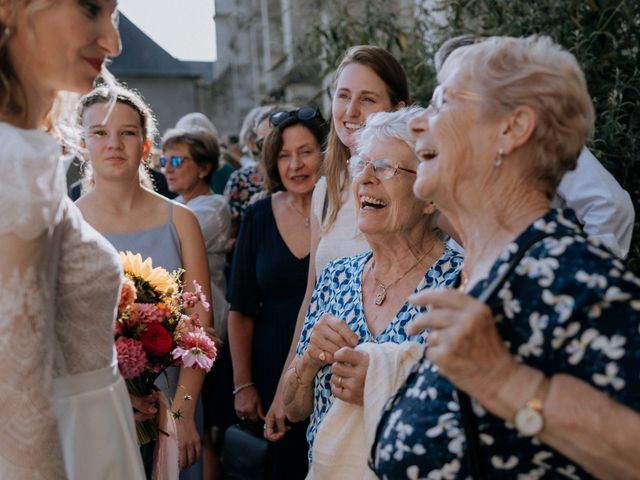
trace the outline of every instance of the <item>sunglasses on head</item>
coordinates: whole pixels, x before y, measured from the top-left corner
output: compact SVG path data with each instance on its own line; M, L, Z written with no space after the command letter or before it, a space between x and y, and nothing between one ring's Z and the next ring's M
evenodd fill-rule
M165 156L159 156L159 162L160 166L164 168L169 164L174 168L179 168L182 164L184 160L191 157L174 155L169 157Z
M310 121L317 118L324 120L318 107L310 106L304 106L296 110L288 111L281 111L275 112L269 116L269 120L272 126L277 126L292 117L293 117L300 121Z

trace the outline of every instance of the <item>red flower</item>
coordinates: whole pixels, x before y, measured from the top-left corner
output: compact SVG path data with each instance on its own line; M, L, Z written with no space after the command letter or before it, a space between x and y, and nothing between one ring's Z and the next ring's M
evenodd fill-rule
M174 345L173 338L170 332L166 330L163 326L157 323L147 323L143 331L140 331L139 338L148 354L158 357L162 356L171 351Z

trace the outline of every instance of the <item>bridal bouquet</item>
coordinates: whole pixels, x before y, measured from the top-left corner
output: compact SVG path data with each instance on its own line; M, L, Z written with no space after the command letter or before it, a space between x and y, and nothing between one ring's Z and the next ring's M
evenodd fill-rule
M183 271L168 272L160 267L153 268L151 257L143 261L141 255L128 252L119 252L124 270L124 281L119 302L117 319L114 330L119 370L126 381L129 392L141 398L152 393L154 383L158 376L171 366L185 366L210 371L217 354L215 344L205 333L196 314L186 315L186 310L200 304L208 311L209 305L199 285L194 281L195 292L184 291L180 278ZM154 420L136 423L139 444L145 444L157 438L158 426ZM172 412L177 417L181 412Z

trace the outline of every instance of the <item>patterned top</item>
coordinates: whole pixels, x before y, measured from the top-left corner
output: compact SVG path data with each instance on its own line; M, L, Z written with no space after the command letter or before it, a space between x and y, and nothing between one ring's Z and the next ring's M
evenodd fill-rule
M323 271L314 289L297 349L297 355L302 355L308 346L313 327L322 314L328 312L346 321L347 325L360 337L358 343L373 342L379 343L386 342L400 343L408 340L423 343L425 339L423 334L409 338L404 328L406 324L425 309L405 303L383 332L374 338L368 328L363 308L361 279L365 265L371 257L372 252L366 252L359 255L340 258L330 262ZM444 254L432 265L418 285L415 292L428 288L434 288L452 285L457 281L462 263L462 256L445 246ZM310 446L312 446L318 426L328 411L333 401L330 383L331 375L331 365L325 365L317 373L314 382L314 406L307 437Z
M636 410L640 410L640 379L638 375L640 368L640 280L625 269L621 262L601 246L585 238L571 210L552 210L535 222L518 238L504 249L495 263L488 278L493 278L504 269L518 250L542 230L552 234L532 246L500 290L488 302L497 323L498 330L513 355L520 361L542 371L548 376L563 373L577 377L606 393L616 400ZM470 475L465 455L466 443L460 420L459 409L453 385L440 375L436 367L423 359L393 399L388 403L378 428L377 440L372 449L372 466L380 478L464 478ZM484 468L490 478L592 478L582 468L535 438L521 436L512 424L492 415L475 402L474 409L477 416L481 448L480 456L484 461ZM487 279L474 287L470 294L477 298L489 283Z
M249 203L252 196L257 193L263 190L263 177L257 164L241 168L231 173L224 190L224 195L228 201L231 212L231 221L240 220Z

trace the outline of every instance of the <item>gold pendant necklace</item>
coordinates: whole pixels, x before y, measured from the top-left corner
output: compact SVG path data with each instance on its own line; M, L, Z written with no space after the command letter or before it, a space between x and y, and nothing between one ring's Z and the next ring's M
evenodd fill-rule
M310 216L306 215L301 211L293 204L293 201L290 196L289 199L288 203L291 208L302 217L304 218L304 227L308 229L310 226Z
M386 299L387 290L396 284L409 274L433 249L436 243L435 240L427 252L420 256L420 258L407 270L403 274L387 285L377 279L374 272L375 264L375 260L373 257L370 269L373 278L377 285L374 300L375 306L381 306Z

